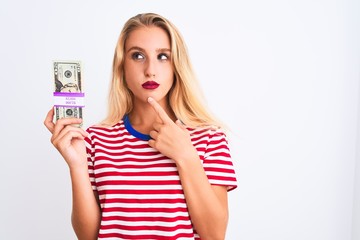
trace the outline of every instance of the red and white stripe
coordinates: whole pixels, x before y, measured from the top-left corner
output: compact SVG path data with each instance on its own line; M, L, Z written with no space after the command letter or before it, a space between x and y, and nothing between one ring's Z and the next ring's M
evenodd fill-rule
M148 142L137 138L128 133L122 121L111 128L99 127L91 127L87 130L90 135L86 139L90 179L94 190L98 192L100 200L102 215L99 239L199 239L192 225L175 163L170 159L149 146ZM229 191L236 188L236 178L225 134L221 130L203 129L188 129L191 135L192 142L198 151L210 184L227 186Z

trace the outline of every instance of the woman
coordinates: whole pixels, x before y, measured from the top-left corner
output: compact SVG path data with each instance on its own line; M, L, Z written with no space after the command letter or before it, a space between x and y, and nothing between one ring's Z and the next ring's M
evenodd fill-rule
M129 19L121 32L115 51L113 63L113 74L109 97L109 112L107 118L100 125L90 127L85 131L71 125L81 123L80 119L61 119L53 123L53 110L49 111L44 123L52 134L52 143L59 151L69 166L72 183L73 199L72 224L78 239L224 239L228 220L227 192L236 187L236 179L225 135L220 126L208 113L199 99L199 93L184 42L179 32L173 24L160 15L149 13L138 15Z

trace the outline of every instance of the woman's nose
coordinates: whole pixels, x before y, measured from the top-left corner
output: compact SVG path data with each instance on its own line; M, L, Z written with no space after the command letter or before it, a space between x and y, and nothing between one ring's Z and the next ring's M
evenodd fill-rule
M146 63L145 72L145 76L148 77L152 78L155 77L156 69L156 61L154 60L149 59Z

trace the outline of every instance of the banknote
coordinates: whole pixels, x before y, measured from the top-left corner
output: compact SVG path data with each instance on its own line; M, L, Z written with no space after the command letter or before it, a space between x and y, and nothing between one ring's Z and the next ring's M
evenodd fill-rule
M53 61L54 90L53 97L54 95L54 117L55 121L56 121L62 118L79 118L83 119L84 97L85 97L84 93L82 73L82 66L81 61L75 60L77 61Z

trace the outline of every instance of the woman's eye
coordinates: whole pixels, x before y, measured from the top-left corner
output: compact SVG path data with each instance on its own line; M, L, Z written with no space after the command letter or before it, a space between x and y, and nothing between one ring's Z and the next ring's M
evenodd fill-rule
M162 53L158 55L158 59L161 60L168 60L169 58L167 54Z
M136 52L132 54L132 59L137 60L141 60L145 58L141 53L137 52Z

